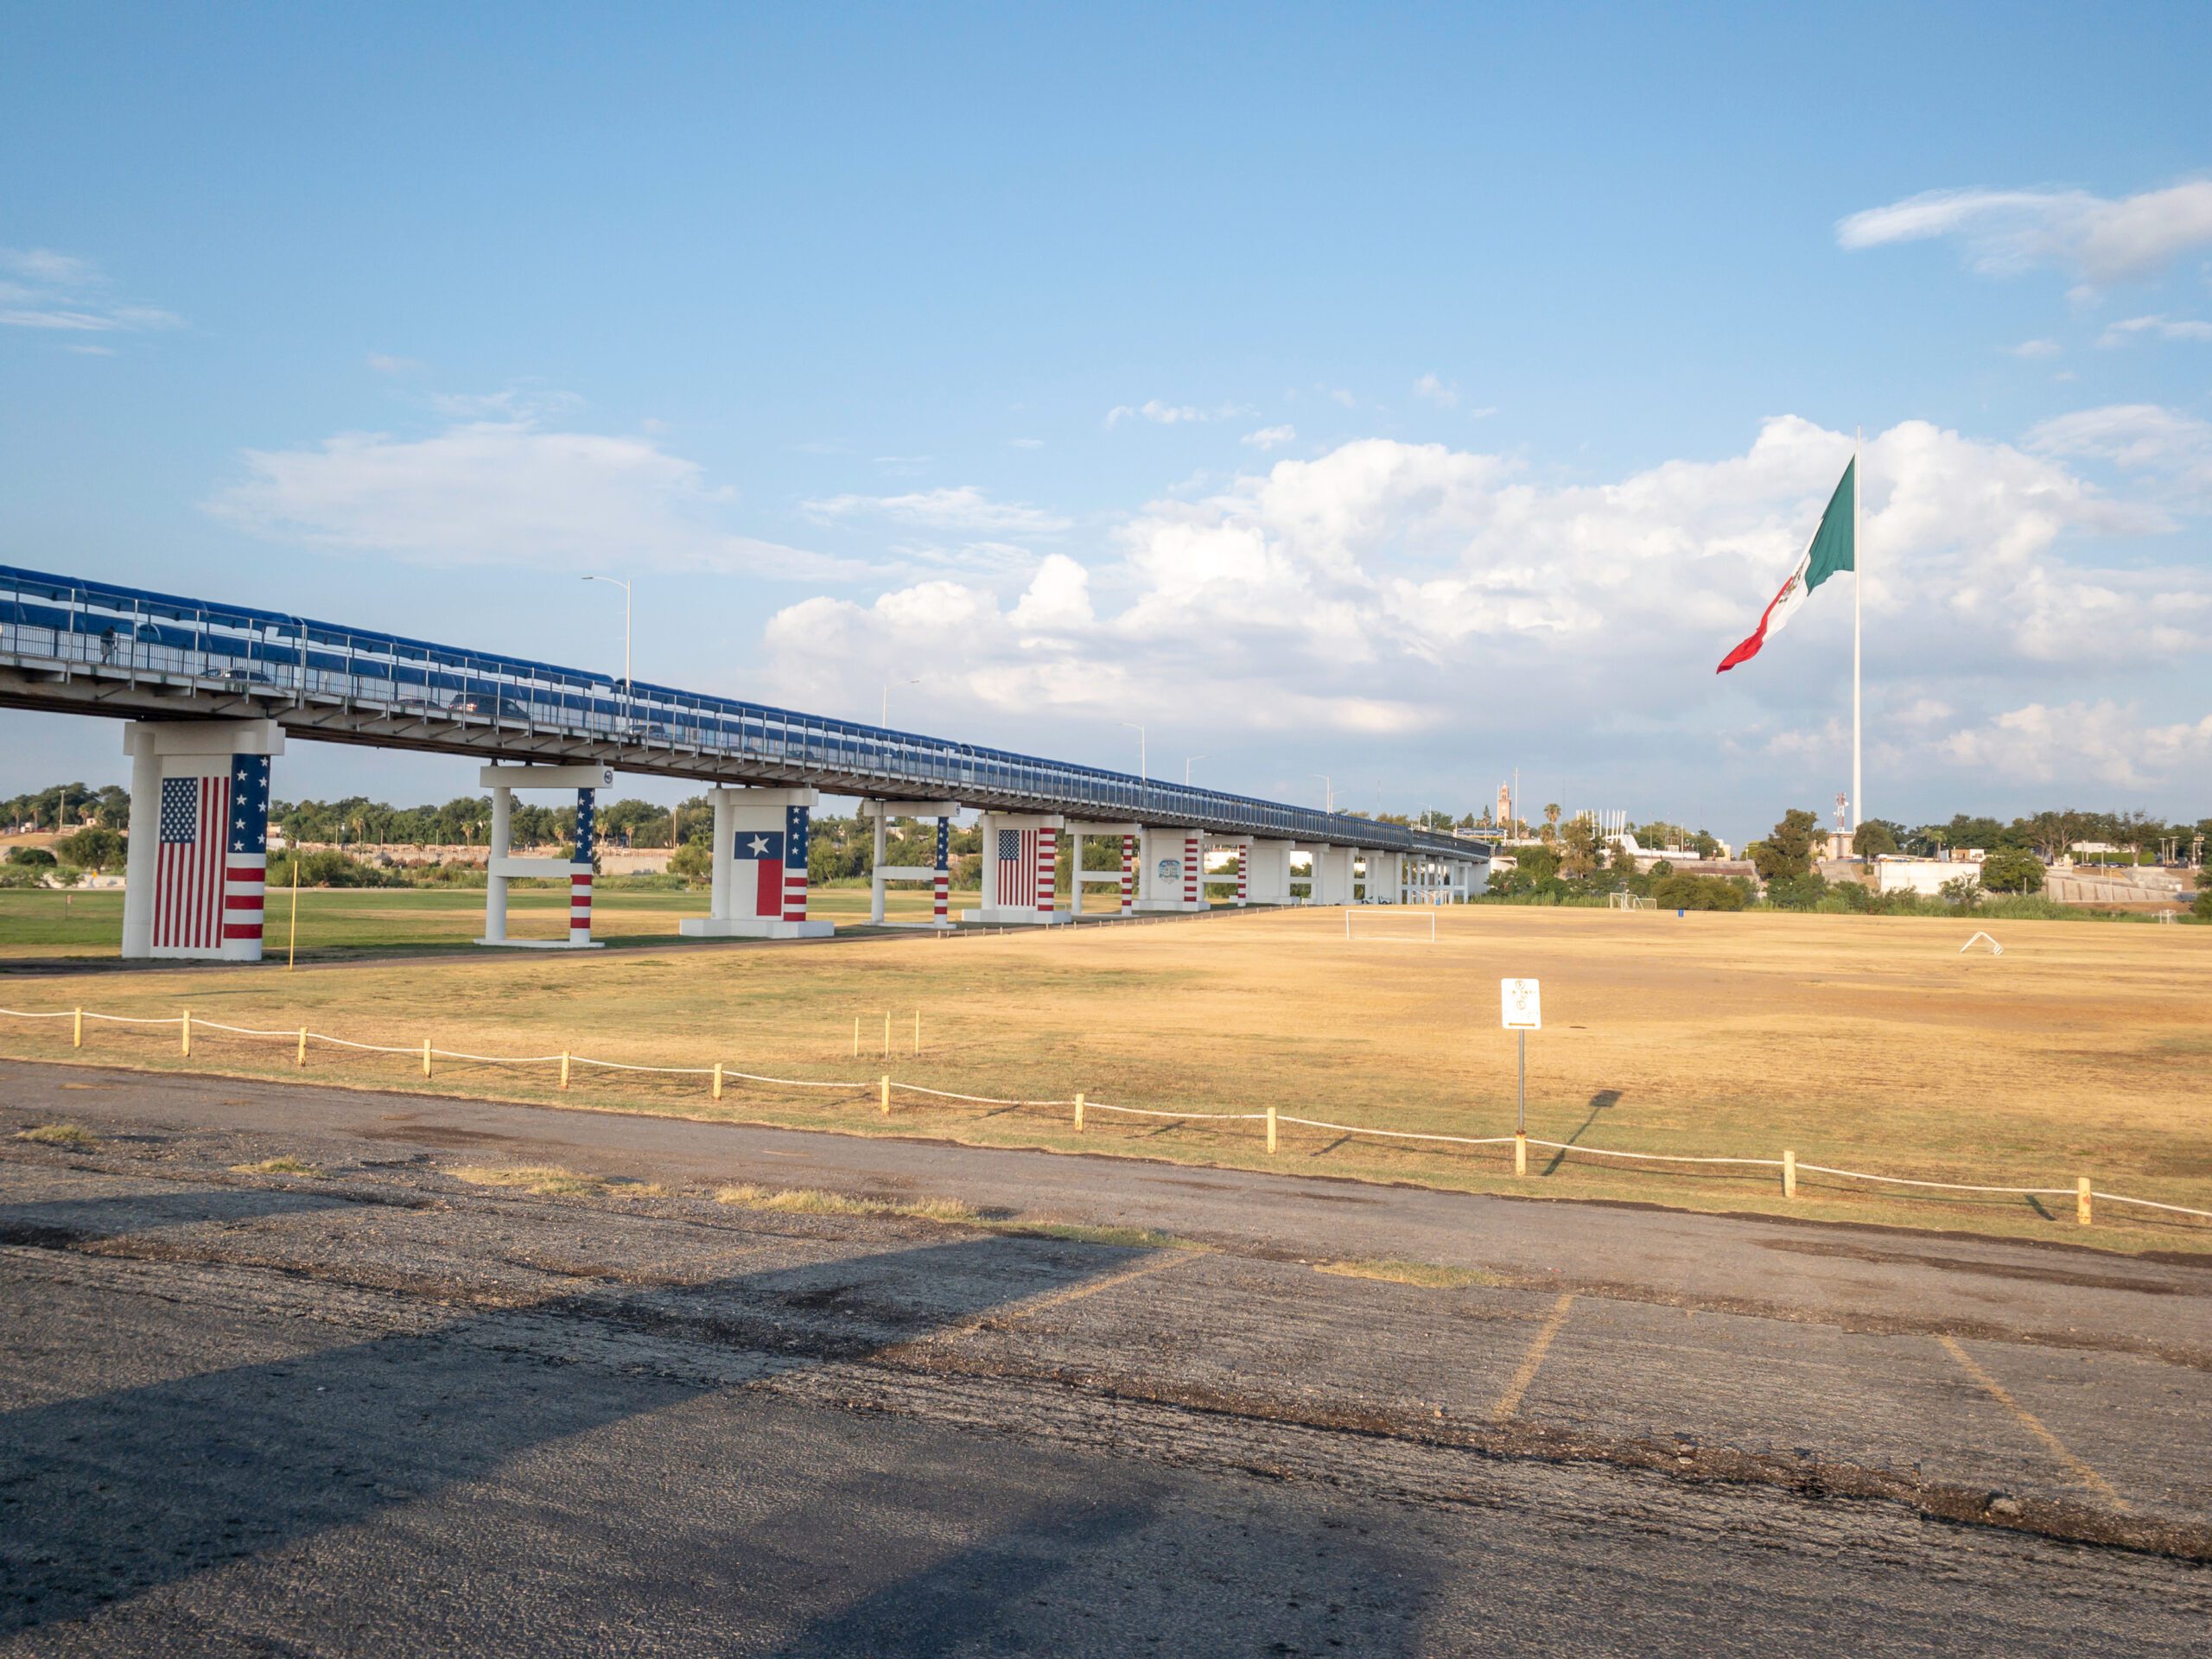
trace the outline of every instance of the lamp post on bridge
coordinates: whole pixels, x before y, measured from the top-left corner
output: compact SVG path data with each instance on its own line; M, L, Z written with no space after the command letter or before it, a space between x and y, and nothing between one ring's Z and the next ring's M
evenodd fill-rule
M883 685L880 713L879 728L887 728L887 711L888 692L894 682L886 681ZM909 686L920 683L919 678L913 678L899 683Z
M625 594L624 671L623 680L626 722L629 716L629 707L634 699L633 683L632 671L632 585L630 582L605 575L586 575L581 578L587 582L601 582L620 588Z
M1185 784L1186 787L1191 784L1191 767L1195 761L1211 758L1205 755L1185 758Z
M1326 774L1310 774L1324 782L1325 785L1325 810L1332 814L1334 810L1333 786L1332 779Z

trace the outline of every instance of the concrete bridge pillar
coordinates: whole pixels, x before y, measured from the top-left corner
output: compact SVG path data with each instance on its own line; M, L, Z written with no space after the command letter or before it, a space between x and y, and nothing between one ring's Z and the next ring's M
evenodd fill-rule
M963 912L964 920L991 925L1050 925L1071 921L1072 916L1057 910L1056 878L1061 838L1067 822L1063 816L993 812L982 814L982 889L980 906Z
M1401 868L1403 855L1398 853L1370 850L1365 854L1362 899L1368 904L1397 904L1402 899Z
M491 765L480 770L480 785L492 792L492 825L486 873L486 933L476 941L479 944L525 948L591 948L596 790L613 785L613 769L596 764L569 766ZM516 788L575 789L577 819L575 853L572 858L512 856L512 796ZM566 880L569 888L568 929L563 938L518 940L507 937L508 881L517 876L539 876Z
M715 816L710 915L683 918L678 929L684 937L798 938L827 938L835 931L830 921L809 919L808 855L811 812L820 796L811 788L717 788L708 791Z
M1251 840L1248 836L1203 836L1202 861L1213 853L1224 851L1233 854L1232 861L1217 869L1208 868L1202 875L1199 892L1210 903L1228 903L1240 907L1249 903L1249 880ZM1216 899L1212 889L1227 888L1230 892Z
M1071 915L1082 915L1084 888L1109 887L1117 894L1119 910L1125 913L1132 909L1136 860L1135 842L1141 827L1132 822L1068 822L1063 834L1071 862ZM1116 855L1112 868L1090 869L1084 866L1084 844L1087 840L1102 840L1111 842Z
M1147 826L1143 832L1140 893L1136 908L1141 912L1186 913L1208 908L1203 892L1203 833L1197 829L1175 826Z
M283 732L272 720L177 722L133 721L125 727L124 747L132 766L121 957L130 959L166 958L259 961L263 952L270 762L284 752Z
M1294 843L1290 841L1254 839L1248 842L1243 893L1248 904L1287 906L1293 899L1290 885L1290 862Z
M876 799L861 803L861 814L874 820L870 920L875 925L953 927L949 914L949 860L950 820L959 809L957 802L901 802ZM935 821L934 860L929 866L891 866L887 862L887 823L893 815ZM927 924L889 923L886 917L886 886L891 880L927 881L931 884L933 901L931 919Z
M1319 905L1337 906L1351 903L1353 896L1353 848L1326 845L1315 850L1313 902Z

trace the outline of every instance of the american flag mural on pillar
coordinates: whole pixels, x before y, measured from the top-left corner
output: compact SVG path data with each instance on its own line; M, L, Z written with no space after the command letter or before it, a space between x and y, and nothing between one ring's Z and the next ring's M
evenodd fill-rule
M1201 841L1198 833L1191 832L1185 837L1183 862L1184 902L1195 904L1201 897L1201 879L1203 873Z
M1057 857L1057 831L1051 828L1036 829L1001 829L997 831L995 849L998 906L1007 908L1028 908L1047 912L1053 908Z
M1239 903L1246 902L1248 897L1249 880L1249 843L1239 847L1237 854L1236 877L1236 899Z
M594 790L580 787L577 792L575 863L583 868L571 873L570 944L588 944L590 938L594 877L591 869L594 849Z
M1132 835L1125 835L1122 838L1122 854L1120 900L1122 911L1127 912L1133 907L1136 864L1137 837Z
M940 923L949 920L949 885L950 823L948 817L939 817L937 821L934 862L933 896L933 918Z
M806 920L808 902L810 809L795 805L787 808L784 846L781 919L796 923Z
M253 959L260 954L265 880L268 758L239 755L230 772L162 779L158 817L153 944L157 951L222 954L226 941L236 942L234 954Z

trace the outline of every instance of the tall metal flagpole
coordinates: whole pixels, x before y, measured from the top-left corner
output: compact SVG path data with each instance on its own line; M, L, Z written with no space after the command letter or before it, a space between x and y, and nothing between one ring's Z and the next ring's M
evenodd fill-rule
M1854 615L1853 620L1853 728L1852 798L1853 832L1864 823L1861 709L1861 661L1860 601L1863 590L1863 543L1860 531L1860 500L1863 481L1860 455L1864 429L1855 429L1853 470L1853 507Z

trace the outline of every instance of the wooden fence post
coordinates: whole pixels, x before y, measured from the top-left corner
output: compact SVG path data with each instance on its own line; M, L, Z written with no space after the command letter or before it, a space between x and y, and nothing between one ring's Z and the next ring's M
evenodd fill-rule
M860 1015L855 1014L851 1052L852 1058L857 1058L860 1037Z
M570 1075L570 1053L564 1050L560 1055L559 1088L564 1090L569 1087Z
M1277 1108L1271 1104L1266 1109L1266 1150L1270 1154L1276 1154L1278 1143Z
M73 1047L82 1048L83 1021L83 1010L80 1007L75 1009L73 1022Z
M422 1074L426 1078L432 1077L432 1059L431 1039L426 1037L423 1044L422 1062Z
M2077 1179L2076 1197L2077 1224L2083 1225L2091 1225L2093 1217L2090 1178L2082 1177Z
M721 1101L723 1092L723 1064L718 1061L714 1064L711 1090L711 1098L715 1101Z
M889 1010L884 1012L884 1025L882 1054L885 1058L888 1058L891 1051L892 1032L892 1015Z
M880 1078L880 1109L882 1114L887 1117L891 1111L891 1079L887 1073Z
M299 1030L296 1056L296 1065L301 1069L304 1069L308 1031L304 1027Z
M917 1008L913 1017L913 1053L915 1057L919 1057L921 1043L921 1012Z
M1783 1188L1784 1198L1794 1199L1796 1196L1796 1167L1794 1150L1785 1149L1783 1155Z
M181 1052L183 1056L188 1058L191 1052L190 1043L190 1011L187 1009L182 1012L181 1029Z
M1075 1097L1074 1107L1074 1130L1079 1134L1084 1131L1084 1095L1079 1091Z
M1515 1136L1515 1173L1516 1177L1525 1177L1527 1173L1528 1136L1524 1131L1516 1131Z

